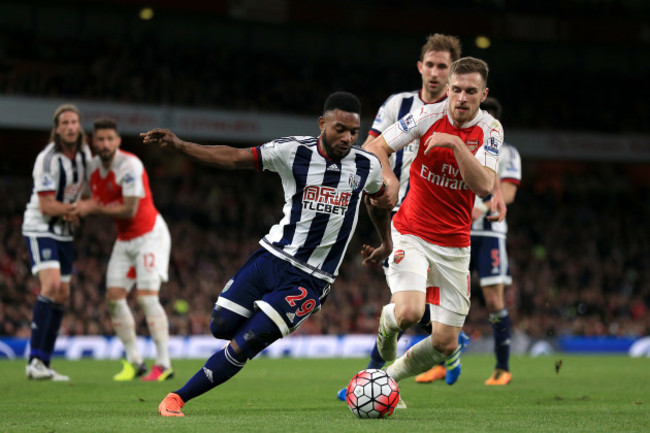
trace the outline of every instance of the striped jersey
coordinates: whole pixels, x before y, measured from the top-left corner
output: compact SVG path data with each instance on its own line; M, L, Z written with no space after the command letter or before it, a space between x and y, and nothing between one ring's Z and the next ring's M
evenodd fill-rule
M71 241L73 237L73 228L72 223L64 221L61 216L47 216L41 212L39 202L39 195L54 194L56 200L65 203L72 203L80 199L88 180L87 164L92 157L88 146L84 143L80 151L76 153L74 159L69 158L61 152L55 150L55 142L50 142L37 156L32 175L34 183L31 197L26 207L22 228L23 236L49 237L63 241Z
M416 113L412 112L388 128L382 135L393 150L398 150L417 138L420 144L415 158L410 169L410 190L400 209L393 218L393 225L402 234L411 234L431 243L447 247L466 247L470 245L471 212L476 196L463 179L453 151L445 147L434 147L428 155L424 155L424 143L434 132L442 132L458 136L482 165L496 171L499 151L503 140L503 131L500 123L486 111L479 110L474 119L458 128L453 125L448 101L424 106Z
M277 139L253 149L257 169L277 172L281 177L285 198L283 217L279 223L273 226L260 243L269 252L320 279L333 283L357 223L359 206L362 200L362 192L375 197L383 194L384 188L380 162L375 155L356 146L352 147L348 155L338 161L327 158L320 148L320 138L300 136Z
M99 156L95 156L89 165L89 182L93 197L102 205L119 204L124 203L124 197L136 197L140 198L136 214L131 218L113 218L117 227L117 239L124 241L138 237L150 232L154 227L158 213L154 205L147 172L139 158L131 153L118 149L109 169L104 168Z
M508 182L519 186L521 181L522 175L521 159L519 153L515 147L504 142L500 149L497 170L497 174L500 182ZM487 215L472 222L471 233L472 236L486 236L501 237L505 238L508 229L506 219L500 222L497 221L493 222L487 221ZM482 199L477 197L477 201Z
M389 127L407 114L418 110L427 103L423 101L420 95L421 90L415 90L393 94L382 104L368 133L369 136L378 137ZM397 151L391 154L389 158L390 165L395 175L401 184L398 193L398 200L393 212L396 212L400 207L409 189L409 174L410 166L416 155L419 141L414 139L413 141ZM447 98L446 92L443 97L436 101L435 103L443 101Z

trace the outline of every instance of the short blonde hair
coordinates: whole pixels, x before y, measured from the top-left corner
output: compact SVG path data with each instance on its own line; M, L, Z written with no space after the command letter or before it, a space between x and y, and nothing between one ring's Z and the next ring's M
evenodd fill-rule
M460 41L457 37L437 33L426 37L426 42L421 49L420 61L422 61L427 52L432 51L436 51L449 52L452 63L453 62L459 59L461 54L461 45Z

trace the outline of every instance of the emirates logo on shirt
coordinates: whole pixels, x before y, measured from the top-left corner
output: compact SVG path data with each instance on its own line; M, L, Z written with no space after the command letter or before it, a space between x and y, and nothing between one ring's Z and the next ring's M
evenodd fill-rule
M401 262L405 256L405 251L401 249L397 250L396 250L393 257L393 261L397 264Z

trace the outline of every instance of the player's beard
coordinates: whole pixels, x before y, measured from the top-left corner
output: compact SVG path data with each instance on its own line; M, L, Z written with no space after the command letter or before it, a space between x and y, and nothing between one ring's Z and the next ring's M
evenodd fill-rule
M341 160L350 153L351 147L343 154L338 151L331 145L330 145L328 137L326 132L323 132L321 139L322 144L325 151L328 157L335 160Z
M106 164L111 163L116 153L116 149L109 154L102 153L98 153L98 155L102 162Z

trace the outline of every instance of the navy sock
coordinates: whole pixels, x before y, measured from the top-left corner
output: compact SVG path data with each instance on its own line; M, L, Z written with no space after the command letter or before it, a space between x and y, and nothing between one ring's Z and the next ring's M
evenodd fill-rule
M504 309L494 313L491 313L489 317L492 324L495 346L496 364L496 368L509 371L509 360L511 337L511 323L510 318L506 309Z
M47 328L43 345L43 349L48 359L43 359L44 363L49 367L51 357L54 351L55 342L59 332L65 310L63 305L55 303L52 303L51 307L50 318Z
M418 327L422 329L429 334L433 333L432 332L432 326L430 312L430 308L428 304L427 303L424 313L422 317L418 323Z
M49 356L45 348L45 342L53 304L52 300L41 295L39 295L33 309L33 318L31 324L30 353L29 359L38 358L46 362L49 362Z
M385 365L385 361L381 356L378 351L376 341L371 353L369 362L366 368L369 369L380 369Z
M378 351L376 341L371 352L370 359L368 364L366 368L369 369L382 369L386 362L381 356ZM404 335L405 331L400 331L398 335L398 340Z
M245 364L246 359L241 359L243 355L236 355L229 343L225 348L217 352L208 359L203 367L181 388L175 392L185 402L206 392L228 380L241 370Z

